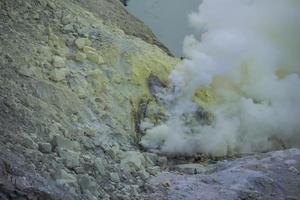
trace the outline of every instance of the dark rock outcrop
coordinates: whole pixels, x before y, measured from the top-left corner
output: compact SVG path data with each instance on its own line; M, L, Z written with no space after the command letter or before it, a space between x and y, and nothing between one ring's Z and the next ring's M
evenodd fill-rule
M128 5L129 0L120 0L123 5L126 6Z

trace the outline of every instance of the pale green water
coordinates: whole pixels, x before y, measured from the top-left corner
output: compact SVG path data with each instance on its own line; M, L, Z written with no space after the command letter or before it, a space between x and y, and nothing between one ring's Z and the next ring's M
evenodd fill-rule
M128 9L131 13L141 20L147 25L151 28L154 33L162 43L166 45L176 56L182 56L182 43L185 36L189 34L193 33L193 29L190 28L188 22L188 14L192 12L197 10L202 0L130 0L129 2Z

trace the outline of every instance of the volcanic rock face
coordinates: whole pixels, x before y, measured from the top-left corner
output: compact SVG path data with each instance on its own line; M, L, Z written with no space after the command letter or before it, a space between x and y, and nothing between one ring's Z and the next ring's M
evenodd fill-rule
M1 188L0 195L1 199L106 199L110 198L121 199L133 199L138 197L147 176L155 165L144 153L138 153L134 142L136 137L134 118L134 113L142 98L152 99L147 84L147 78L152 72L166 82L168 73L178 61L153 44L159 44L149 29L129 14L117 0L113 1L102 0L94 1L60 1L40 0L18 1L19 0L0 1L0 104ZM133 33L138 33L141 38L135 37ZM128 154L129 150L134 153Z
M89 200L100 199L142 199L154 186L146 182L149 178L155 176L168 167L167 157L139 150L138 143L143 131L166 118L167 114L156 93L168 85L168 74L179 61L168 55L168 51L158 42L149 29L127 12L118 0L26 0L0 0L0 7L0 199L85 199ZM193 169L182 166L184 172L189 172ZM298 165L293 165L292 171L300 170Z

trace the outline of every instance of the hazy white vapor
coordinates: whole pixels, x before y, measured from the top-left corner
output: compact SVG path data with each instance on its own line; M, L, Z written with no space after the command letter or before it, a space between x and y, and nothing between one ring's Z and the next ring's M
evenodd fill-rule
M300 146L300 56L300 2L296 0L206 0L200 5L199 11L190 15L190 23L200 34L187 36L184 42L184 52L186 59L171 73L170 78L175 90L169 99L169 106L170 118L166 123L150 129L142 139L141 144L148 148L159 148L162 152L191 154L199 152L221 156L229 154L271 150L272 149L293 146ZM198 88L213 88L219 101L208 108L214 115L214 121L211 125L186 124L181 115L196 112L197 105L191 100Z

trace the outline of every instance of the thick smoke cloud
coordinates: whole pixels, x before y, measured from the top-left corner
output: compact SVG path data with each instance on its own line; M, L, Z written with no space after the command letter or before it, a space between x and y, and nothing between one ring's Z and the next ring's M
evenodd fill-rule
M247 153L255 151L263 151L294 146L300 146L300 54L300 1L294 0L204 0L197 13L193 13L189 16L191 25L198 31L198 35L187 36L184 42L184 50L185 58L169 76L174 89L171 93L163 95L170 114L168 121L150 129L142 139L141 144L150 149L158 149L166 153L181 153L185 154L204 153L219 156L240 153ZM208 124L198 123L186 123L184 116L192 115L197 111L197 106L193 101L194 94L199 88L210 89L217 100L206 107L214 116L212 123Z

